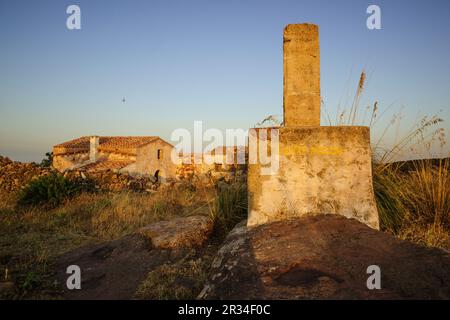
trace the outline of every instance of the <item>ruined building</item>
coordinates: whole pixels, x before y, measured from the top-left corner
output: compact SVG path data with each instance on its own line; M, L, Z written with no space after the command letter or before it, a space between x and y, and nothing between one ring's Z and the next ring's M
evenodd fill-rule
M320 126L320 109L321 105L320 86L320 59L318 26L310 24L292 24L285 27L283 44L284 54L284 126L270 129L278 131L278 150L268 149L272 153L277 153L278 169L271 174L263 174L264 165L259 162L249 164L248 175L249 209L248 226L310 214L338 214L358 220L373 228L379 228L379 221L372 183L370 137L369 127L360 126ZM259 142L265 139L270 140L272 134L262 135L263 128L250 130L250 134Z
M157 176L163 180L175 177L176 167L171 160L171 154L173 146L159 137L155 136L132 137L122 136L101 137L97 136L86 136L59 144L53 147L53 167L62 172L68 170L76 169L88 171L93 171L112 170L121 173L126 173L132 175L151 176Z

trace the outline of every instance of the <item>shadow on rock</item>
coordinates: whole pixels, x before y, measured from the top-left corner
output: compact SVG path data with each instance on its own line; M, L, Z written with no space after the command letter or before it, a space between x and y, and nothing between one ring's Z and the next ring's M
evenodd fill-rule
M449 254L441 250L421 247L408 242L399 240L388 234L374 230L355 220L336 215L320 215L276 222L247 229L244 222L240 223L230 234L214 260L211 275L199 298L204 299L450 299L450 261ZM378 265L381 270L381 289L369 290L367 286L368 273L367 268L371 265Z

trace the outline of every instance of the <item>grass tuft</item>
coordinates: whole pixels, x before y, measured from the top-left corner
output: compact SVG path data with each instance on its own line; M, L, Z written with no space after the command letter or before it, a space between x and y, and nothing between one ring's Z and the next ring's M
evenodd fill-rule
M247 217L247 209L248 205L247 194L247 187L245 183L239 182L235 182L230 184L219 184L219 189L215 200L210 212L210 216L214 223L216 233L223 234L224 236L238 223Z

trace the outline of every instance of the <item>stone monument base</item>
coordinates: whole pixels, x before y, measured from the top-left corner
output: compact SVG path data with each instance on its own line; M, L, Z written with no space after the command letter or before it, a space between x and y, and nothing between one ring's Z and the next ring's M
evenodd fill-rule
M315 214L337 214L350 218L354 218L374 229L379 229L379 219L373 191L370 140L370 131L368 127L357 126L318 127L283 127L277 128L279 133L279 161L278 170L269 175L262 174L263 165L258 160L256 164L249 164L248 175L249 213L247 226L252 226L274 221ZM259 133L263 128L253 131Z

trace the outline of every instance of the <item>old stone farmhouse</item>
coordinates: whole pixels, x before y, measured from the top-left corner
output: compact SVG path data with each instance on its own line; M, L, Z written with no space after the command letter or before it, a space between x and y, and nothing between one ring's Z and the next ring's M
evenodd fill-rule
M84 136L79 138L59 144L53 147L53 167L62 172L75 169L87 171L97 171L108 170L140 176L157 176L163 180L168 179L175 178L176 170L176 166L171 160L172 145L157 136Z

